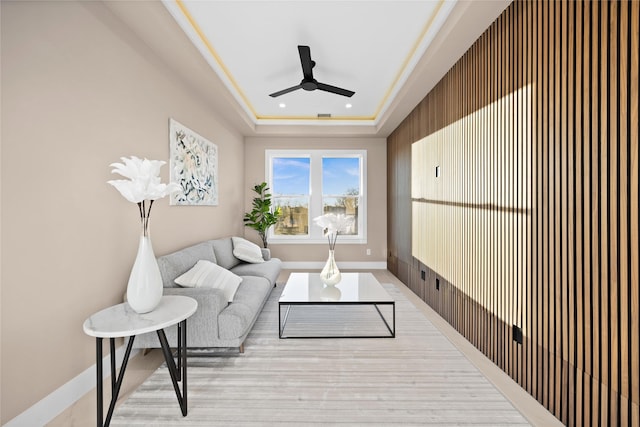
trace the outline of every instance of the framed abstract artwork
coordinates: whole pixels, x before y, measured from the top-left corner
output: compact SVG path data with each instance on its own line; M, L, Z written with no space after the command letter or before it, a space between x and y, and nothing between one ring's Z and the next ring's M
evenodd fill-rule
M199 205L218 206L218 149L216 145L173 119L170 119L170 157L171 181L180 185L182 189L172 194L170 200L170 205Z

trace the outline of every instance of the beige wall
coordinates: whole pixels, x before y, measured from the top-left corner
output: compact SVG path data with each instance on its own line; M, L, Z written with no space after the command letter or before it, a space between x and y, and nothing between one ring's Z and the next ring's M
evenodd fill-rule
M5 423L95 363L94 341L82 332L82 323L91 313L120 301L136 251L139 229L136 207L105 182L113 178L108 165L123 156L133 155L168 160L168 119L174 118L219 145L219 207L170 207L166 198L155 204L151 219L151 231L156 255L165 253L202 239L243 233L242 216L244 209L243 137L225 127L198 93L193 92L98 2L1 2L2 101L1 165L2 241L1 301L2 333L1 423ZM169 166L163 166L163 180L168 180Z
M368 177L367 184L368 195L367 204L367 244L339 244L336 248L336 257L339 262L386 262L386 229L387 223L386 210L386 139L380 138L307 138L285 137L252 137L245 140L245 181L247 189L265 180L265 149L297 149L302 147L310 149L366 149ZM269 244L272 254L288 262L319 262L327 260L327 244ZM248 227L244 232L247 238L259 244L257 233ZM252 193L249 189L245 195L245 210L250 210ZM366 255L366 248L371 249L371 255Z

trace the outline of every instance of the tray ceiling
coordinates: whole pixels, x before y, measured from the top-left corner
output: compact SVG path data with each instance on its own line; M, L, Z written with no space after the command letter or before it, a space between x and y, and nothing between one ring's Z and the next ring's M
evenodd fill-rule
M386 136L402 121L505 8L510 4L510 0L384 0L374 1L296 0L282 1L162 0L162 2L103 2L105 6L121 19L178 77L195 90L232 126L245 135L317 135ZM303 77L297 45L309 45L312 59L316 64L312 73L319 82L355 91L351 98L325 92L299 90L274 98L268 94L300 84Z
M257 122L308 120L317 120L319 115L330 115L332 119L374 123L386 109L446 19L455 3L442 1L186 1L165 0L164 5L213 69L224 82L249 116ZM297 45L308 45L316 65L313 70L314 77L321 82L355 91L351 98L325 92L299 90L274 98L268 94L299 84L303 77Z

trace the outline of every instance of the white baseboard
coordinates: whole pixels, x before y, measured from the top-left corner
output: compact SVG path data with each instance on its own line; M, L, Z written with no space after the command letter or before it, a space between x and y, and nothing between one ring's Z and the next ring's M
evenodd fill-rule
M77 376L57 389L53 392L5 424L4 427L25 427L44 426L86 394L96 387L96 365L94 364ZM116 364L118 369L120 368L124 357L126 346L124 345L116 349ZM110 358L108 355L103 358L103 378L110 377ZM140 350L132 350L130 359L134 357ZM108 347L108 339L104 342ZM107 389L107 396L111 392Z
M387 269L387 261L381 261L379 262L337 262L339 268L346 270L376 270L380 269L385 270ZM324 266L326 262L283 262L283 269L292 270L321 270Z

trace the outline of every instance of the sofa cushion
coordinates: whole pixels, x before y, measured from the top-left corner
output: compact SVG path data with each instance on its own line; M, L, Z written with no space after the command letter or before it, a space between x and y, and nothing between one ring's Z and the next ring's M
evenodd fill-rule
M271 258L271 259L262 263L258 264L242 263L231 269L232 272L240 276L253 276L262 277L268 280L274 286L282 267L282 261L277 258Z
M230 304L219 314L218 319L219 337L223 339L231 339L240 337L245 334L252 325L259 313L264 302L273 288L267 279L260 277L246 276L237 291L232 304Z
M233 255L237 258L243 261L250 263L263 263L264 261L260 247L252 242L240 237L232 237L233 249Z
M198 260L207 260L216 263L216 257L212 246L210 242L203 242L157 258L158 264L162 278L164 288L178 287L174 282L175 278L183 274L193 267Z
M227 302L232 302L239 285L243 279L228 270L224 269L216 264L206 260L199 260L194 267L175 279L176 283L183 287L202 288L208 288L221 289Z
M232 239L229 237L223 238L209 241L213 248L215 255L217 264L226 269L231 270L234 266L238 265L241 261L233 255L233 246Z

